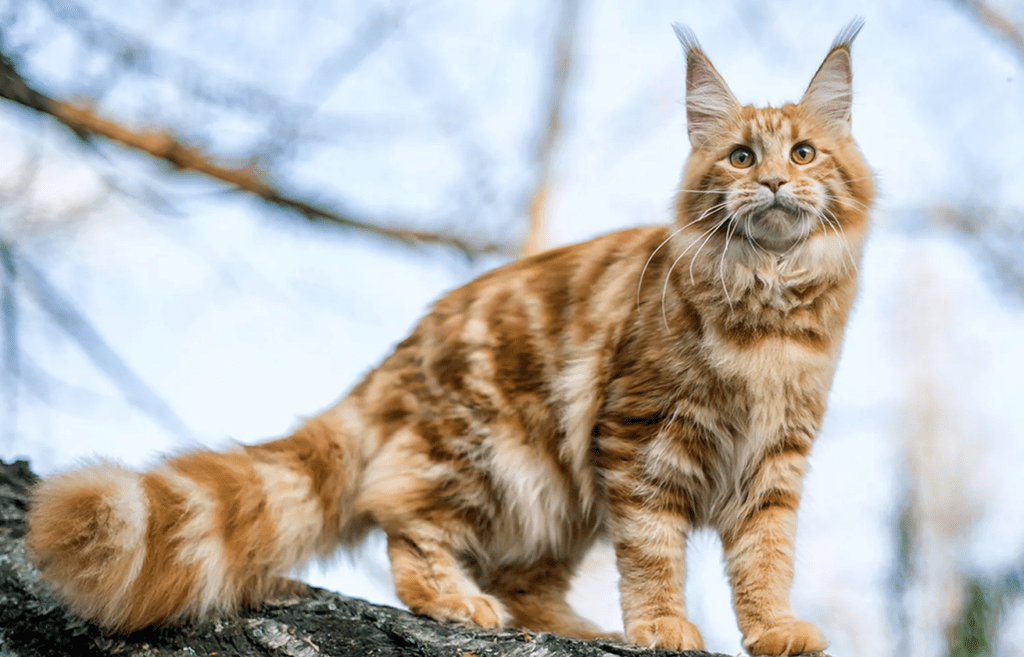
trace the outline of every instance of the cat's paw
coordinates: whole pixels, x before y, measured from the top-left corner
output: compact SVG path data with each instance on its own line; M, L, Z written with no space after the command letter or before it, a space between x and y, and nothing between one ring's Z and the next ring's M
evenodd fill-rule
M758 656L762 655L777 657L784 657L822 651L827 648L828 643L823 634L813 624L800 620L789 620L768 628L758 634L745 638L744 647L751 655Z
M267 599L275 599L311 597L314 593L314 589L306 583L289 578L279 577L269 583L265 597Z
M680 650L703 650L702 636L696 626L684 618L676 616L664 616L655 619L635 621L628 624L626 628L627 637L631 642L644 647Z
M473 624L486 629L501 629L509 623L511 616L503 604L496 598L490 595L462 596L449 595L436 598L428 605L419 606L412 610L416 613L428 616L441 621L452 621L467 624Z

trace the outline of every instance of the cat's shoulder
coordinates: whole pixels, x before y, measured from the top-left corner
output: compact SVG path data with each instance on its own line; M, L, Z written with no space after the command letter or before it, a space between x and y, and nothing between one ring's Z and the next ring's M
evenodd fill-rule
M636 277L650 255L666 240L669 230L664 224L629 228L603 234L585 241L547 250L497 267L460 286L449 291L434 302L423 320L428 325L440 324L452 329L472 317L487 318L490 322L502 317L506 324L527 305L545 317L544 324L555 326L566 310L588 300L609 278Z
M599 235L587 240L547 250L517 260L487 272L470 283L509 279L522 275L542 274L548 277L561 275L570 276L576 268L587 267L597 259L612 264L615 260L641 254L649 255L651 250L658 247L668 236L668 227L664 225L650 225L623 229Z

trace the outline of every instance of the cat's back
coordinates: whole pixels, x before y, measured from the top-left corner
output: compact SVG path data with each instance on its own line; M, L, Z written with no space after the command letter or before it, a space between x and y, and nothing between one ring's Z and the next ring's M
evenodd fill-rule
M435 320L468 313L466 319L507 316L509 311L529 313L533 325L547 333L553 334L563 329L571 329L579 311L597 308L617 297L625 286L632 285L634 294L640 270L649 256L667 237L667 226L639 227L608 233L584 242L542 252L495 269L450 292L435 303L433 311L424 318L423 323L428 326Z
M608 331L623 324L635 311L637 282L650 254L667 238L666 226L648 226L613 232L582 243L546 251L492 270L443 296L378 370L415 368L423 375L424 383L440 392L470 395L492 384L495 389L488 395L496 405L499 397L509 402L518 396L542 393L566 366Z
M391 517L446 515L453 506L468 510L493 526L484 534L494 537L494 550L521 544L540 551L568 549L567 537L589 535L597 528L596 485L589 459L593 425L603 394L601 363L608 359L601 353L636 310L637 280L651 252L667 237L665 226L629 229L533 256L494 270L445 295L383 362L365 378L339 406L335 416L347 422L346 431L369 438L364 444L371 464L365 473L360 504L386 527ZM526 558L519 554L502 556L502 560Z

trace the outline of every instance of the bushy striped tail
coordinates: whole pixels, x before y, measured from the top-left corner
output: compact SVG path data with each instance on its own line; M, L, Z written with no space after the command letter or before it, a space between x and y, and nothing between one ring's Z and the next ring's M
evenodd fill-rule
M137 473L111 463L98 463L46 479L35 488L28 518L27 546L43 574L74 612L115 630L127 632L213 611L230 610L288 590L287 574L312 557L332 553L350 516L358 465L351 449L337 439L327 420L313 419L288 438L224 452L196 451L171 458L149 472Z

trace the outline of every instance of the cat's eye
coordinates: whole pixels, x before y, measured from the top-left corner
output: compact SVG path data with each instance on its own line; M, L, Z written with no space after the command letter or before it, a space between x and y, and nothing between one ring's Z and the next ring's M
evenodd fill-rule
M743 147L738 147L730 154L729 159L730 164L737 168L748 168L754 164L755 160L755 155L749 148Z
M803 143L795 146L791 152L791 158L793 162L799 165L805 165L813 161L816 155L816 150L809 144Z

